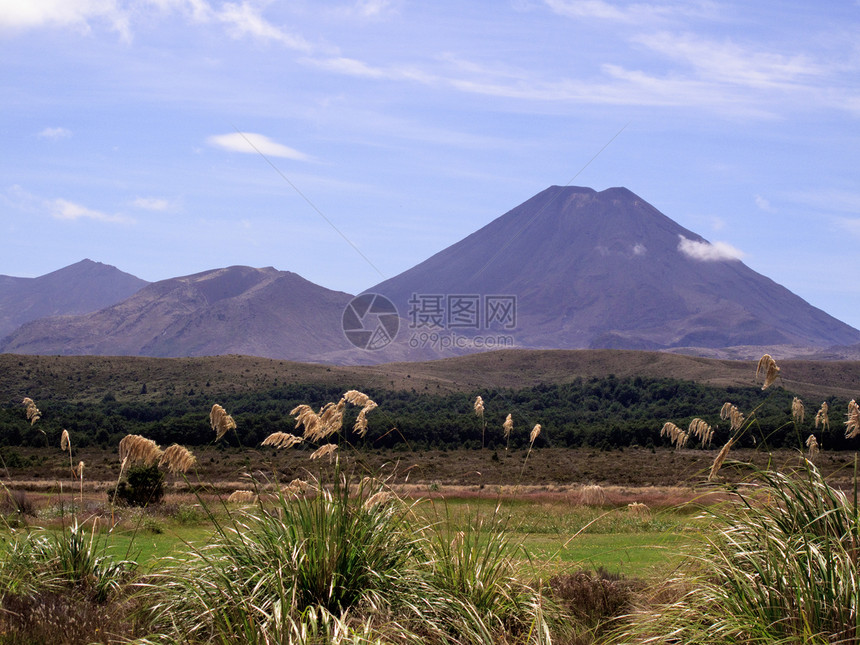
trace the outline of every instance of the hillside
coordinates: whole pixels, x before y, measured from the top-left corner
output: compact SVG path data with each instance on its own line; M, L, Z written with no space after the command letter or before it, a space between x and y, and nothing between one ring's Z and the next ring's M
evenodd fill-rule
M48 316L84 314L112 305L132 295L149 283L112 266L86 259L72 265L35 278L26 278L2 275L0 279L0 346L4 337L24 323Z
M659 352L620 350L502 350L426 362L398 363L370 366L329 366L244 356L177 358L0 355L0 404L17 405L24 396L42 399L54 397L83 401L100 400L108 391L118 399L138 396L144 383L151 395L157 392L205 391L213 396L234 393L248 393L287 384L318 384L350 388L441 393L470 393L486 389L530 387L541 384L565 384L579 378L605 377L612 374L618 377L670 378L722 387L754 387L755 362L718 360ZM838 396L855 399L860 381L860 362L780 360L781 378L776 384L805 397Z

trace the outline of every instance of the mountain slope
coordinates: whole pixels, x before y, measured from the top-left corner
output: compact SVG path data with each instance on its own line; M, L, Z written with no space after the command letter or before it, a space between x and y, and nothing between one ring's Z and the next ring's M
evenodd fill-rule
M0 280L0 339L24 323L44 317L69 314L81 314L97 310L116 303L130 296L149 283L112 266L85 259L69 266L36 278L25 278L1 275Z
M54 354L133 355L167 357L242 354L297 360L312 360L321 353L349 348L341 329L341 315L351 295L322 288L293 273L267 268L262 269L234 266L153 283L126 300L91 314L48 318L26 324L4 340L0 350L13 353Z
M597 192L589 188L555 186L545 190L469 236L414 267L367 290L389 296L403 316L410 317L423 307L420 294L512 295L516 297L516 326L508 332L519 347L664 349L686 347L712 348L745 345L785 345L823 347L860 342L860 332L815 308L780 285L748 268L740 260L723 258L700 236L684 228L624 187ZM458 333L497 333L503 328L491 324L489 329Z

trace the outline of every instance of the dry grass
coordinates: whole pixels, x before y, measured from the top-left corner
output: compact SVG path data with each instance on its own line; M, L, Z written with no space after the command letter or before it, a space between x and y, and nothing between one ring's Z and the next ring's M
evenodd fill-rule
M22 405L24 405L26 410L26 416L28 421L30 421L31 425L35 424L41 417L41 413L31 398L25 397L22 401Z
M223 407L217 403L212 406L210 413L210 423L211 427L216 433L216 441L220 440L230 429L236 430L236 424L232 416L228 415Z
M336 452L338 448L337 444L330 443L322 446L315 451L310 455L310 459L313 460L328 456L330 462L332 459L332 455Z
M814 461L819 452L819 444L816 438L813 434L810 434L805 443L807 450L807 457L810 461Z
M590 484L581 487L578 496L580 504L587 506L601 506L605 504L606 500L606 495L604 490L601 486L594 484Z
M132 464L139 463L146 466L150 466L158 462L163 454L161 449L155 442L140 435L135 435L127 435L119 442L119 457L120 461L126 464Z
M764 354L759 361L756 370L756 379L757 381L760 371L764 376L764 381L761 389L764 390L774 383L780 372L780 369L773 358L768 354Z
M178 444L171 444L163 453L159 461L159 466L166 466L167 470L172 474L185 473L196 465L196 458L188 449Z
M730 431L734 432L738 430L743 426L745 419L744 414L734 405L729 402L726 402L721 409L720 416L721 419L730 421Z
M289 448L302 442L302 438L289 433L279 432L275 432L265 438L261 445L266 446L272 446L279 449L285 448Z
M661 437L668 437L677 450L679 450L685 446L690 436L680 428L671 422L667 422L662 426L660 434Z
M258 500L258 495L254 492L250 490L237 490L230 494L226 501L229 503L256 503Z
M805 409L803 404L800 398L794 397L792 402L791 411L792 417L796 423L803 423L805 418Z
M849 403L846 423L846 438L851 439L860 435L860 407L853 398Z
M646 517L650 516L651 512L650 508L646 504L639 502L632 502L627 504L628 512L632 515L638 517Z
M732 436L720 451L714 460L707 480L710 482L714 480L719 472L731 448L735 441L735 440Z
M712 427L703 420L695 417L691 422L688 428L687 436L691 435L697 437L701 443L703 447L708 447L712 442L714 431Z
M822 403L815 417L814 423L817 430L820 424L822 431L829 430L830 426L829 417L829 406L826 401Z

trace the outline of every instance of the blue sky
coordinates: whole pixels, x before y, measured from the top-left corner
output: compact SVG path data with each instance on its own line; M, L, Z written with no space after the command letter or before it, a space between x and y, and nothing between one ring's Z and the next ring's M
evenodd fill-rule
M716 253L731 255L844 321L860 328L860 2L525 0L488 2L173 0L0 0L0 274L35 277L89 256L151 281L236 264L290 270L328 288L355 293L415 265L551 185L625 186L678 222L710 240Z

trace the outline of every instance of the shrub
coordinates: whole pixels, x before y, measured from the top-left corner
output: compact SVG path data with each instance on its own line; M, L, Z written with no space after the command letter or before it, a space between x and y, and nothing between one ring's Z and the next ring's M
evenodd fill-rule
M160 503L164 496L164 476L156 464L149 466L133 466L128 469L125 480L121 481L116 487L108 492L109 500L131 506L146 506Z

